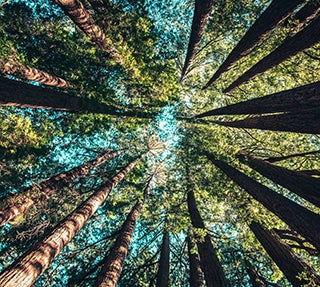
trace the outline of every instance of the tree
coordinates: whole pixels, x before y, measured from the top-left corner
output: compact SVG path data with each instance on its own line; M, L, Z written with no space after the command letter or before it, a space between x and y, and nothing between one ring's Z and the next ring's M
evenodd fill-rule
M70 214L61 222L43 239L33 246L0 274L0 285L6 287L30 286L35 282L37 278L49 265L60 252L73 238L80 230L85 225L88 220L105 200L109 193L126 175L136 164L140 158L137 158L126 166L123 170L116 174L111 180L106 183L101 185L92 195Z
M187 237L188 251L189 263L190 277L189 281L190 285L190 287L204 287L203 274L202 270L201 269L199 257L197 253L193 250L195 247L190 236Z
M157 275L156 286L157 287L168 287L169 285L169 276L170 248L170 238L168 230L164 230L163 235L161 250L160 254L160 258Z
M263 246L267 252L284 274L292 284L294 286L305 286L305 284L313 284L320 285L320 277L312 267L305 261L301 258L297 256L287 244L281 240L281 239L274 231L265 229L260 223L254 221L250 223L250 228L254 233L256 237L260 242Z
M291 154L283 156L277 156L269 157L266 159L265 160L271 163L272 163L288 159L295 157L303 157L309 155L317 154L320 153L320 150L313 150L315 151L311 151L299 153Z
M244 258L244 260L247 272L250 278L250 281L252 285L252 287L267 287L266 283L262 279L259 275L257 271L247 258Z

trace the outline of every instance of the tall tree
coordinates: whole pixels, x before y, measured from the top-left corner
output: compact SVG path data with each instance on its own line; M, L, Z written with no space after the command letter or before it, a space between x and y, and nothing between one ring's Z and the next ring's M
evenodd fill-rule
M242 151L237 156L249 165L249 166L257 171L274 182L286 188L305 199L317 206L320 207L320 179L309 176L305 174L301 173L278 166L274 165L263 160L252 156L246 152Z
M0 274L0 286L7 287L18 287L22 286L27 287L31 286L36 280L39 275L45 270L60 252L73 238L77 234L99 207L105 200L110 192L126 175L136 164L139 161L140 157L130 163L121 171L114 176L111 180L106 183L101 185L92 195L62 221L43 239L33 246Z
M320 235L318 231L320 228L320 215L316 214L300 205L294 202L261 184L224 162L215 158L211 153L205 152L208 159L216 166L220 169L237 184L268 209L276 215L282 220L288 224L292 229L296 231L311 242L320 251Z
M191 30L190 38L187 52L186 57L182 71L180 81L181 81L187 72L189 68L191 63L195 57L199 45L206 26L207 21L212 10L214 0L195 0L195 6L194 13Z
M193 252L194 247L195 247L189 235L187 238L188 249L189 265L190 275L189 284L190 282L190 287L204 287L203 273L201 269L199 257L197 253Z
M160 258L158 270L157 274L156 287L169 287L169 282L170 252L170 238L168 230L164 230L163 235L162 244L160 254Z
M54 192L60 188L69 184L77 178L87 175L90 171L104 162L108 161L113 158L124 152L121 150L114 152L107 150L93 160L87 162L79 166L75 167L70 170L51 177L43 181L23 190L16 195L8 198L6 201L11 203L7 205L9 206L0 212L0 226L12 220L22 213L26 213L28 209L36 203L36 198L40 198L38 193L42 194L44 198L49 199Z
M299 30L305 25L319 16L320 12L320 8L319 1L317 0L315 1L310 1L303 6L294 16L294 20L297 20L298 22L297 26L296 26L295 30Z
M255 22L246 33L212 77L204 87L203 89L208 88L219 76L230 68L230 66L243 57L249 54L256 44L265 37L272 30L282 22L300 5L305 1L301 0L273 0L269 6Z
M272 163L284 160L295 157L303 157L307 155L311 155L320 153L320 150L316 150L312 151L299 153L296 153L283 156L275 156L266 158L265 160L271 163Z
M259 223L254 221L250 224L250 228L254 233L256 237L270 256L294 287L299 286L307 286L304 284L310 284L310 286L316 286L320 285L320 277L313 268L305 261L301 258L296 255L292 250L289 245L282 241L280 237L272 230L268 230Z
M318 17L311 22L308 26L293 36L286 39L281 45L268 55L262 59L251 68L242 75L225 89L224 92L227 93L233 90L233 89L266 71L289 59L299 53L311 47L320 42L320 36L318 32L320 28L320 18Z
M262 279L259 275L257 271L254 267L247 258L244 259L247 272L250 278L250 281L252 285L252 287L267 287L266 283Z

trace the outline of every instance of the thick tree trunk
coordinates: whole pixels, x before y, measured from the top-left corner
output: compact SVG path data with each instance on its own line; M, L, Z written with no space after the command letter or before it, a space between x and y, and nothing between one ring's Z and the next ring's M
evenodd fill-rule
M169 287L169 272L170 252L170 241L169 232L166 230L164 230L160 255L160 258L158 270L157 274L156 287Z
M309 155L320 153L320 150L314 150L316 151L311 151L307 152L292 154L284 156L275 157L271 157L265 159L265 160L271 163L272 163L284 160L295 157L300 157L304 156Z
M241 172L237 170L221 160L218 160L211 154L207 152L205 154L212 163L219 168L229 177L253 197L287 224L291 228L303 236L319 250L320 250L320 215L316 214L309 210L257 182Z
M59 174L49 178L29 188L24 189L16 195L15 195L7 199L9 202L13 202L8 207L0 212L0 226L11 221L16 217L21 214L26 213L28 209L36 203L36 199L40 200L39 199L39 192L44 198L49 199L56 190L65 186L73 181L77 178L87 175L91 170L99 165L104 162L108 161L122 153L122 150L118 151L112 153L108 150L93 160L76 167L66 172L63 172ZM28 194L32 194L29 197ZM33 194L37 194L34 197Z
M18 106L34 108L40 108L73 112L85 112L98 113L116 116L123 116L141 118L152 118L155 114L140 111L128 110L119 110L118 108L101 103L97 101L82 98L66 93L32 85L2 77L0 77L0 106Z
M245 264L247 272L250 278L250 281L252 285L252 287L267 287L266 283L262 280L257 271L252 265L247 258L246 260L245 258Z
M320 2L317 0L313 1L311 1L307 3L295 14L294 19L298 21L299 22L295 28L295 30L299 31L304 26L308 23L309 23L317 17L320 13Z
M122 269L126 258L128 254L129 249L137 220L140 214L141 210L143 206L143 201L139 200L134 206L123 224L117 239L109 253L105 258L103 262L102 268L97 277L97 279L94 285L96 287L116 287L116 286L121 275Z
M299 53L311 47L320 42L320 18L318 17L313 21L305 28L293 36L288 38L275 50L261 60L241 76L228 87L223 91L226 93L230 92L230 91L253 78L266 71L289 59Z
M210 239L209 235L207 234L204 239L197 238L197 244L200 257L201 267L203 271L207 287L228 287L229 285L226 279L221 265L219 261ZM188 208L193 228L197 228L206 229L202 219L199 211L197 207L193 191L191 189L188 193L187 198Z
M278 25L282 22L300 5L305 1L302 0L273 0L269 6L255 22L252 26L243 37L232 51L227 58L222 64L218 70L208 82L203 89L208 87L223 73L228 70L230 66L243 57L249 54L258 42L265 37L272 30Z
M281 112L297 112L302 111L316 107L320 106L320 82L316 82L314 83L288 90L276 93L262 97L253 99L212 110L195 116L195 118L200 118L209 116L220 115L229 115L252 114L257 114Z
M194 14L192 24L190 38L186 57L183 69L182 70L180 81L181 81L187 72L189 68L191 63L195 57L200 42L206 26L207 21L212 10L213 4L213 0L196 0L195 5Z
M276 131L293 132L299 133L318 134L320 133L320 111L319 107L314 109L307 110L297 113L295 112L272 115L268 115L251 117L246 118L242 120L232 121L231 122L225 121L214 121L214 123L225 126L240 128L256 129Z
M59 224L42 240L37 243L0 274L0 286L5 287L29 287L35 282L37 278L50 264L60 252L73 238L77 234L99 207L105 200L110 192L125 176L136 164L139 158L129 164L121 171L112 178L108 183L104 184L76 209Z
M254 221L250 224L250 228L254 233L256 237L262 245L266 251L294 287L301 286L307 286L304 284L310 284L310 286L320 286L320 277L312 267L305 261L301 258L296 255L292 250L289 245L282 241L280 237L274 231L265 229L262 225ZM301 276L304 272L308 273L303 276L304 279L299 279L299 275Z
M201 269L199 257L197 253L193 253L192 250L195 247L190 237L187 238L188 250L189 264L190 276L189 281L190 287L204 287L203 273Z
M249 165L249 166L274 182L284 187L303 198L312 203L318 207L320 207L320 179L314 178L305 174L294 171L278 166L272 164L265 161L261 159L256 158L246 153L242 152L238 154L238 157Z

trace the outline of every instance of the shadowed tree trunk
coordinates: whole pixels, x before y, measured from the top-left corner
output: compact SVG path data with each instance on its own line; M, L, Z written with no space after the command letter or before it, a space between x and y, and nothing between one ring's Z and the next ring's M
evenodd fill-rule
M276 93L262 97L253 99L212 110L195 116L195 118L199 118L216 115L225 115L248 114L257 114L281 112L296 112L314 108L315 107L320 106L320 82L316 82L314 83L288 90Z
M291 191L303 198L312 203L318 207L320 207L320 179L314 178L305 174L268 163L268 162L261 159L256 158L242 151L238 153L238 157L252 168L257 171L261 174Z
M203 271L207 287L228 287L229 285L226 279L221 265L219 261L210 239L209 234L205 234L207 235L203 238L196 238L197 240L198 251L199 251L201 267ZM188 208L193 228L197 228L206 229L202 219L199 211L197 207L193 191L189 190L187 197Z
M29 188L24 189L16 195L10 197L6 200L13 203L9 205L4 210L0 211L0 226L12 220L22 213L26 213L29 208L35 204L37 199L39 200L39 193L41 193L42 197L48 200L55 191L60 188L67 185L72 182L77 178L87 175L92 169L96 167L102 163L114 158L123 152L122 150L110 153L109 149L96 158L72 169L49 178Z
M60 252L73 238L77 234L108 196L109 192L114 188L137 163L139 158L129 164L109 181L105 184L102 184L92 195L70 214L47 235L44 239L40 241L32 247L24 254L20 257L10 266L3 271L0 275L0 286L5 287L29 287L35 282L38 277L50 264Z
M123 116L141 118L152 118L155 114L141 111L127 110L121 110L118 108L101 103L100 102L79 97L66 93L32 85L2 77L0 77L0 106L18 106L34 108L40 108L72 112L89 112L117 116Z
M300 5L305 1L302 0L273 0L269 6L255 22L252 26L247 32L228 56L226 60L222 64L213 76L208 82L203 89L205 89L211 85L219 76L230 68L230 66L243 57L249 54L258 42L265 37L272 30L283 21Z
M201 269L199 257L197 253L192 252L192 249L195 247L190 237L190 235L187 239L188 248L189 266L190 273L190 277L189 281L190 287L204 287L203 273Z
M313 1L311 1L307 3L295 14L294 19L298 21L299 22L296 27L295 30L299 31L304 26L308 23L315 19L320 13L320 2L317 0Z
M248 259L244 259L247 272L250 278L250 281L252 285L252 287L267 287L267 284L262 280L257 271L252 265L249 261Z
M213 155L205 151L206 155L211 162L220 169L237 184L263 205L270 211L276 215L282 220L287 223L288 226L303 236L319 250L320 250L320 215L316 214L309 210L283 196L252 179L223 161L215 159Z
M286 156L272 157L266 158L265 160L271 163L272 163L284 160L295 157L299 157L309 155L320 153L320 150L316 150L314 151L306 152L293 154L287 155Z
M250 228L254 233L256 237L270 256L286 277L291 283L294 287L299 286L307 286L304 284L310 284L310 286L320 286L320 277L312 267L305 261L294 253L290 246L283 242L279 236L274 231L265 229L262 225L254 221L250 224ZM303 275L301 274L306 272L305 276L302 277L305 279L299 279L299 275Z
M168 287L169 285L169 271L170 251L170 241L169 232L166 230L164 230L160 255L160 258L158 270L157 274L156 287Z
M320 133L320 111L319 107L314 109L307 110L297 113L296 112L271 115L267 115L251 117L246 118L242 120L232 121L214 121L214 123L224 126L239 128L257 129L266 130L276 131L293 132L299 133L318 134Z
M228 87L223 91L226 93L230 92L230 91L253 78L266 71L289 59L299 53L317 44L320 40L320 18L318 17L313 21L305 28L296 34L292 37L288 37L279 47L261 60L241 76Z
M180 81L181 81L187 72L189 68L191 63L195 57L200 42L206 26L207 21L212 10L214 0L195 0L195 6L194 13L191 30L190 38L186 57L184 65L182 71Z

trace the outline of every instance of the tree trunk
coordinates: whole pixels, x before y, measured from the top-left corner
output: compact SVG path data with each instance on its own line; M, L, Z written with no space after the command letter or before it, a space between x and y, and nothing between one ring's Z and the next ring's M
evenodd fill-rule
M280 237L274 231L265 229L262 225L254 221L250 224L250 228L254 233L256 237L269 255L286 277L291 283L294 287L299 286L307 286L303 284L315 286L320 286L320 277L312 267L305 261L301 258L296 255L292 250L289 245L282 241ZM299 279L299 275L305 272L308 273L303 276L303 279Z
M140 214L141 210L143 206L143 201L139 200L134 206L129 214L126 219L121 229L116 241L111 249L109 254L105 257L102 268L97 277L97 279L94 285L96 287L116 287L116 286L121 275L122 269L126 258L128 254L128 250L130 246L132 239L136 222Z
M262 97L253 99L212 110L195 116L195 118L200 118L209 116L220 115L229 115L252 114L257 114L281 112L296 112L314 108L320 106L320 82L316 82L314 83L288 90L276 93Z
M169 271L170 251L170 241L169 232L166 230L164 230L162 242L160 257L159 265L158 270L156 283L156 287L168 287L169 285Z
M320 40L320 18L318 17L305 28L296 34L292 37L288 37L279 47L261 60L241 76L228 87L223 91L226 93L230 92L230 91L253 78L266 71L289 59L299 53L317 44Z
M29 188L27 188L18 193L18 194L8 198L8 201L13 203L6 208L2 211L0 211L0 227L12 220L19 215L27 212L28 209L35 204L38 199L39 201L39 193L44 196L46 200L50 198L53 193L58 189L63 187L75 180L75 179L88 174L92 169L96 167L102 163L114 158L123 152L122 150L111 153L109 150L103 153L95 159L76 167L75 167L68 171L59 174L49 178ZM30 197L27 195L31 193Z
M208 234L206 234L205 238L197 238L197 244L200 257L201 267L203 271L207 287L228 287L229 285L226 279L219 261ZM187 198L188 208L193 228L198 228L205 229L205 227L199 211L197 207L193 191L191 189L188 193Z
M242 152L237 155L241 160L246 162L250 167L257 171L264 176L270 179L274 182L284 187L317 206L320 207L320 179L314 178L305 174L301 173L268 163L268 162L254 157Z
M45 85L51 86L59 88L67 88L71 86L72 85L65 80L59 77L55 76L43 71L37 69L33 67L21 65L21 64L16 62L10 61L6 62L2 67L2 63L4 63L4 61L0 59L0 67L1 71L7 74L13 75L18 78L26 80L33 81L41 83Z
M79 97L66 93L32 85L2 77L0 77L0 106L20 106L34 108L40 108L65 111L74 112L85 112L98 113L116 116L123 116L141 118L152 118L155 114L146 112L130 110L119 110L118 108L101 103L100 102Z
M316 151L312 151L301 153L292 154L284 156L274 157L270 157L266 159L265 160L271 163L272 163L284 160L295 157L299 157L309 155L320 153L320 150L314 150Z
M228 56L226 60L222 64L218 70L208 82L203 89L205 89L211 85L219 76L230 68L230 66L243 57L249 54L258 42L267 36L267 34L282 22L300 5L305 1L301 0L273 0L269 6L255 22L252 26L242 38L237 45Z
M121 171L112 178L108 183L104 184L76 209L70 214L42 240L37 243L0 274L0 286L5 287L29 287L35 282L37 278L49 265L60 252L73 238L81 229L88 220L105 200L110 192L138 162L139 158L130 163Z
M252 287L267 287L267 286L263 280L262 280L257 271L252 265L249 261L248 259L244 259L246 267L247 272L250 278L250 281L252 285Z
M186 57L183 69L182 70L180 81L181 81L187 72L189 67L191 63L195 57L196 53L206 26L207 21L212 10L213 4L213 0L196 0L195 5L194 14L192 24L190 38Z
M189 284L190 282L190 287L204 287L203 273L201 269L199 257L197 253L193 253L192 250L194 246L190 237L187 238L188 247L189 265L190 275Z
M273 115L269 115L250 117L240 120L228 122L229 121L214 121L214 123L225 126L240 128L256 129L276 131L293 132L299 133L318 134L320 133L320 111L319 107L314 109L307 110L297 113L296 112L290 113L286 113Z
M218 160L211 154L207 152L205 154L212 163L219 168L237 184L241 187L270 211L276 215L294 230L303 236L319 250L320 250L320 216L307 209L257 182L241 172L237 170L221 160Z
M308 23L309 23L317 17L320 13L320 2L317 0L313 1L315 2L311 2L311 1L307 3L295 14L294 19L298 21L299 22L295 29L295 30L299 31L304 26Z

